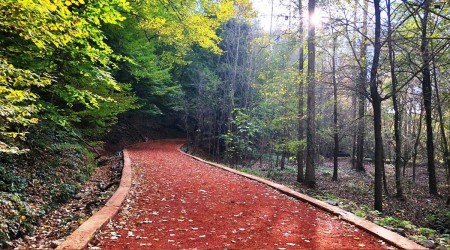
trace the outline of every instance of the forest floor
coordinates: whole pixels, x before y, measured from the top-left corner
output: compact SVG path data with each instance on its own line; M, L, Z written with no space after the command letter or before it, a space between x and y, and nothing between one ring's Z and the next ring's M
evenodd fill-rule
M182 141L164 141L148 142L129 148L133 171L132 187L118 215L98 233L89 246L90 249L213 249L223 248L244 249L252 248L285 249L289 248L328 249L394 249L375 236L315 207L282 194L262 184L198 161L180 153L178 149Z
M102 207L115 191L117 188L120 178L122 166L122 160L120 155L115 155L110 152L102 151L102 156L98 161L99 165L91 176L88 181L84 183L78 193L71 199L67 202L61 204L47 214L40 218L31 235L26 235L11 242L11 247L15 249L49 249L56 248L64 239L76 229L86 220Z
M404 199L398 199L394 197L395 193L394 167L389 164L385 164L389 195L383 195L383 214L373 211L373 191L374 169L373 164L365 163L366 172L357 172L351 168L351 162L349 158L339 158L339 181L331 181L333 170L333 163L331 159L321 161L316 168L316 177L317 185L316 189L309 189L296 182L297 170L293 163L288 165L283 169L277 168L264 161L259 161L251 167L239 166L231 166L236 169L281 183L298 191L340 207L357 215L387 228L430 248L450 249L450 211L446 201L450 194L445 179L445 169L441 168L437 169L440 197L428 194L428 177L426 166L418 166L416 182L412 181L412 169L407 168L402 182L404 190ZM199 152L196 154L207 159L207 154Z

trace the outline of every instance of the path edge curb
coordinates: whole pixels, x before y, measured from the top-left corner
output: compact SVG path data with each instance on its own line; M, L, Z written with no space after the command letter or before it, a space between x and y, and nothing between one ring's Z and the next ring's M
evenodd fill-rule
M56 249L86 249L88 244L93 238L97 231L106 224L117 214L131 187L132 174L131 161L128 150L124 148L123 153L123 166L121 180L119 186L115 192L105 204L103 208L99 210L67 237L65 241L60 244Z
M367 220L361 218L351 213L340 208L298 192L286 186L270 181L266 179L245 173L222 165L217 163L211 162L184 152L181 148L186 144L183 144L177 149L183 154L196 160L221 169L244 177L266 185L284 194L310 204L316 207L339 217L340 219L350 223L382 239L395 247L402 249L415 249L419 250L428 249L398 234Z

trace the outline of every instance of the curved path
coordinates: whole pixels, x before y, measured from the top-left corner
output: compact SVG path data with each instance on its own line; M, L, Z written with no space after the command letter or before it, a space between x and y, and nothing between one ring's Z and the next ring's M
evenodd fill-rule
M133 171L133 179L130 192L117 216L108 224L103 227L90 245L95 249L220 249L227 248L240 249L392 249L392 247L373 235L315 207L284 195L265 185L195 160L181 153L178 149L183 142L179 140L145 142L128 149Z

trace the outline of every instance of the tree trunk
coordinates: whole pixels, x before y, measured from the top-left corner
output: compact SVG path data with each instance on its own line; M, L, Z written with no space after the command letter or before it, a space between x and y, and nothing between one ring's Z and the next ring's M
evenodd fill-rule
M337 91L336 70L336 48L337 38L334 33L333 35L333 46L332 63L332 67L333 89L333 100L334 104L333 111L334 133L334 140L333 161L333 173L332 180L337 182L338 178L338 160L339 144L338 123L338 110L337 106L338 102L337 95Z
M298 94L298 124L297 139L300 143L304 141L304 111L303 113L304 105L304 83L303 79L304 65L303 33L303 19L302 0L299 0L299 61L299 73L300 79L299 77ZM304 167L304 150L302 145L298 145L297 154L296 156L297 160L297 182L304 182L304 175L303 171Z
M353 130L352 139L352 155L351 159L352 169L356 169L356 160L357 142L357 130ZM352 96L352 107L354 107L353 110L353 120L356 121L357 117L356 100L356 96L354 93Z
M443 156L446 167L447 183L447 184L449 191L450 191L450 152L449 154L448 144L445 132L441 102L440 101L440 97L437 78L436 65L434 59L433 61L433 66L434 86L436 97L436 103L438 114L439 121L440 125L440 129L442 144ZM448 193L450 196L450 192L449 192Z
M420 142L420 138L422 129L423 109L423 106L421 106L421 108L419 118L418 132L414 145L414 149L412 165L413 176L412 177L414 184L416 181L416 163L418 151L418 146Z
M367 37L368 31L368 23L367 19L368 9L368 1L364 0L364 5L363 24L361 33L362 33L360 53L361 66L358 79L358 117L359 115L357 134L357 151L356 158L357 156L356 165L356 170L364 172L365 171L364 164L364 150L365 128L365 96L367 85L367 76L367 47L368 41Z
M381 21L380 0L374 0L375 22L375 33L374 52L371 70L370 73L370 91L372 102L373 111L373 115L375 142L375 153L374 157L375 163L375 190L374 209L382 213L382 194L383 190L382 184L384 159L383 152L382 132L381 111L381 98L378 90L377 71L378 67L381 48L380 36L381 34Z
M430 4L430 0L425 0L423 5L424 11L423 16L421 19L422 30L421 37L421 46L422 64L423 62L422 71L422 86L423 100L425 111L425 118L427 133L426 147L427 149L427 159L428 163L427 166L429 178L429 193L436 195L438 194L437 185L435 164L434 153L433 130L432 121L432 89L431 85L430 62L430 55L428 45L427 32L427 28Z
M383 188L386 196L389 196L389 189L388 189L386 173L384 161L386 158L386 157L384 153L384 148L382 148L383 152L383 166L382 164L383 168L382 170L383 176Z
M352 136L352 155L351 159L352 169L356 169L356 163L357 143L357 137L358 131L356 126L356 129L353 129ZM353 117L353 121L357 121L357 103L358 91L357 91L359 84L357 81L355 85L354 83L354 89L357 90L353 92L351 102L352 100L353 114L352 112ZM359 0L355 0L353 16L353 26L356 27L357 19L358 13L357 15L358 3Z
M397 80L395 72L395 55L392 42L391 4L390 0L387 3L388 29L388 47L390 67L390 71L392 84L391 83L392 91L392 98L394 113L394 128L395 150L395 172L396 194L396 198L403 198L403 191L401 183L402 151L401 128L402 120L401 113L399 110L397 96Z
M309 0L308 3L309 18L308 29L308 61L307 76L308 80L307 93L307 129L306 133L307 141L307 147L305 181L305 185L312 188L316 187L315 172L315 142L316 144L315 135L315 75L315 28L314 24L312 20L315 10L316 0Z

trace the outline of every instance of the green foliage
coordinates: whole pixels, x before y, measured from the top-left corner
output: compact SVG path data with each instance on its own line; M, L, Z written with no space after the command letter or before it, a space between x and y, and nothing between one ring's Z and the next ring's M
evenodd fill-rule
M216 33L217 29L236 12L235 3L246 5L247 1L159 1L150 0L129 2L125 0L73 0L65 1L37 0L0 0L0 114L0 233L0 244L28 233L38 214L70 199L78 191L80 183L87 180L95 167L94 155L85 148L93 141L100 140L118 120L120 115L130 110L140 108L146 118L182 109L180 83L171 76L178 66L189 64L186 56L195 45L215 54L222 53L218 45L221 39ZM212 90L217 81L210 84ZM8 194L15 192L19 195Z
M17 173L8 169L7 168L6 164L4 165L0 163L0 192L9 192L13 193L22 191L26 186L26 179L21 176L17 175Z
M37 211L33 209L33 208L30 204L23 200L18 195L14 194L7 193L0 191L0 207L2 208L0 211L0 248L8 246L6 242L16 237L21 235L30 233L32 230L32 224L38 215Z
M117 24L125 19L122 13L130 10L130 6L125 0L63 1L25 1L7 0L0 3L0 10L3 14L0 24L0 46L5 49L0 50L0 102L2 107L0 117L3 121L0 127L0 140L6 143L1 147L6 149L18 138L25 140L30 126L46 119L50 119L66 128L76 128L95 117L99 129L96 133L103 133L102 124L112 124L116 115L133 107L133 98L126 91L126 86L118 82L110 74L115 65L111 59L120 60L121 57L114 55L111 49L105 42L104 32L100 29L106 24Z
M77 185L72 183L63 183L56 186L56 187L51 190L52 202L57 204L67 202L71 197L77 193L78 189Z
M241 171L245 173L246 173L256 176L263 177L263 176L259 170L254 168L240 168L242 169L238 169Z
M223 22L229 19L234 13L234 2L229 0L215 1L196 1L192 0L164 2L152 0L144 0L136 3L134 7L134 14L139 17L139 25L146 33L150 37L158 37L164 45L173 47L175 51L167 50L162 55L161 60L169 64L179 62L189 49L193 45L197 44L203 48L210 50L216 53L222 52L217 45L220 39L215 32Z
M411 224L411 222L404 220L398 219L400 218L393 217L387 216L389 217L380 218L380 219L376 221L376 223L382 226L391 226L396 228L413 229L414 227L415 226Z
M354 212L355 215L362 218L366 218L366 213L364 211L358 210Z
M270 61L264 65L268 68L263 68L259 74L257 83L253 86L256 91L257 100L258 104L253 111L254 120L258 120L261 128L261 133L277 152L286 151L294 155L298 149L306 147L306 142L297 140L296 136L298 115L298 84L302 77L298 72L298 67L292 57L292 50L295 49L294 43L288 42L278 44L274 47L271 55L267 55ZM288 37L286 41L290 41Z
M325 194L315 195L314 194L314 198L325 201L328 200L338 200L340 199L336 196L332 194L326 193Z
M229 159L234 159L238 158L242 160L245 155L251 155L254 148L253 142L259 131L257 127L249 120L250 116L240 109L234 109L232 113L233 117L232 123L233 129L228 131L223 137L227 146L226 148Z
M72 197L78 189L80 184L87 180L95 167L94 154L88 151L85 145L81 144L76 137L67 131L59 130L59 126L48 120L44 120L38 124L30 128L30 132L27 142L31 150L19 156L5 153L1 153L0 170L0 207L0 242L9 241L30 233L39 216L60 203L66 201ZM13 200L11 195L16 196Z
M429 228L420 227L419 229L418 227L418 231L423 235L425 235L429 237L435 234L436 232L437 231Z

